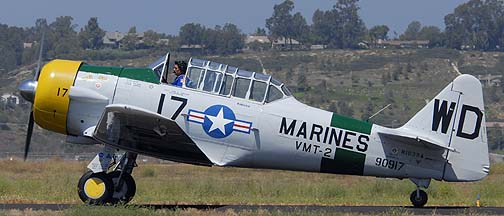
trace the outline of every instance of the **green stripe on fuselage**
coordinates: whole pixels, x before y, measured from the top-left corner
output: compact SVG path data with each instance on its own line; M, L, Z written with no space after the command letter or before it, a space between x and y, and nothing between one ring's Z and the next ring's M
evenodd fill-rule
M123 77L136 80L157 84L160 84L159 79L150 68L124 68L121 73L119 77Z
M364 168L366 156L365 154L351 151L339 148L336 148L335 155L334 159L326 158L322 158L320 168L320 172L327 173L341 174L358 175L363 175Z
M339 115L335 113L333 113L331 121L331 126L333 127L340 128L357 132L367 134L369 135L371 132L372 124L370 123L358 120L344 116Z
M123 68L119 67L112 67L102 66L98 66L83 64L80 68L79 70L82 71L93 73L104 74L108 75L119 76Z
M80 67L80 71L92 73L103 74L115 76L132 79L156 84L159 84L159 79L150 68L131 68L113 67L101 66L87 65L85 64Z

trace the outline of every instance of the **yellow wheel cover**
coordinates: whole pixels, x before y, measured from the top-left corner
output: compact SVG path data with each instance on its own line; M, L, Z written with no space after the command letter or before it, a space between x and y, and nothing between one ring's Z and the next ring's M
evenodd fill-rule
M105 184L101 179L97 178L90 178L85 182L84 187L84 191L87 196L92 199L98 199L104 195L106 189Z

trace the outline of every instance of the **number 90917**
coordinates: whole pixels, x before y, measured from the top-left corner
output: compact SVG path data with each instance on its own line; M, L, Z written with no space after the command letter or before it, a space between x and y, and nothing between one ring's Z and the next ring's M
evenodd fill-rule
M399 171L404 165L404 163L399 161L383 158L377 157L375 163L376 161L375 165L381 167L388 168L390 169Z

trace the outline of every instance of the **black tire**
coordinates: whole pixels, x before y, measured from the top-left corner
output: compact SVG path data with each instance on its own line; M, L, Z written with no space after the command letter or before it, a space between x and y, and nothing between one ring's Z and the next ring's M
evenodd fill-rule
M101 205L106 204L112 195L113 189L113 184L110 178L103 172L98 173L94 173L91 171L87 171L80 179L78 185L78 193L79 197L83 202L94 205Z
M412 202L413 206L417 208L421 208L426 204L428 200L428 196L426 192L422 190L419 190L419 197L417 197L417 192L416 190L412 192L410 196L410 201Z
M115 188L117 184L117 182L121 173L121 171L114 171L112 172L107 174L109 178L112 182L114 185L114 190L109 200L109 202L113 204L120 203L125 204L131 201L135 195L136 191L136 184L132 176L128 173L124 172L122 178L123 182L122 189L118 191Z

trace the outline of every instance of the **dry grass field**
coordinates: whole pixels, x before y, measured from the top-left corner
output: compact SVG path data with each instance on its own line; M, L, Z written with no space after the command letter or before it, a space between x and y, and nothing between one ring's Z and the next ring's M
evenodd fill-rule
M131 204L277 204L281 205L296 204L307 205L311 204L322 205L395 205L399 206L410 205L408 196L414 188L414 184L407 180L386 179L300 172L212 167L203 167L180 164L140 164L133 174L137 184L137 194ZM0 161L0 203L81 203L77 195L77 181L86 169L86 162L54 160L44 161ZM474 206L477 194L481 195L481 201L484 206L504 206L504 163L492 165L490 175L482 181L471 183L450 183L433 181L428 191L429 197L428 205L457 206ZM158 210L129 206L108 206L103 207L84 205L62 211L12 211L0 212L0 215L197 215L329 215L346 215L327 212L279 212L257 211L233 212L200 211L195 209L181 210ZM391 211L383 215L411 215L406 211Z
M181 164L141 164L134 171L133 175L137 184L137 194L131 203L136 204L306 204L329 205L409 205L409 194L415 189L414 184L407 180L387 179L301 172L194 166ZM56 160L23 162L18 160L8 161L0 161L0 203L80 203L77 193L77 181L86 169L86 163L80 162ZM427 191L429 195L428 205L461 206L473 206L479 193L482 204L488 206L504 206L504 164L494 164L491 168L491 174L482 181L470 183L452 183L433 181Z

